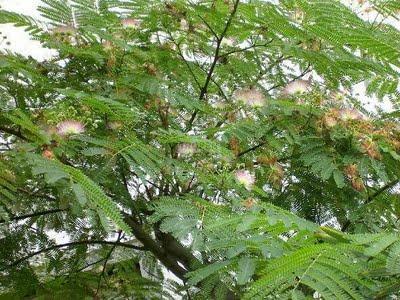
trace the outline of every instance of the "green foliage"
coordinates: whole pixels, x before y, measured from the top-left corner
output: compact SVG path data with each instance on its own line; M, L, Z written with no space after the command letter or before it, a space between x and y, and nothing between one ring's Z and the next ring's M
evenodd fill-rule
M244 299L263 299L270 294L277 295L283 298L291 298L295 291L303 286L306 286L317 292L325 299L364 299L369 297L372 284L363 278L360 274L363 269L363 261L354 262L355 258L351 255L351 249L336 244L334 247L327 245L314 245L300 249L286 256L272 260L263 268L260 274L260 278L251 286L248 292L244 295Z
M400 32L385 19L398 20L399 1L369 1L361 7L373 10L374 18L368 22L358 11L336 1L308 0L254 1L42 0L38 10L45 19L43 23L16 13L0 11L0 22L24 27L44 47L55 50L54 55L42 61L7 51L0 54L0 299L90 298L103 299L310 299L317 296L324 299L369 299L399 296L400 275L399 202L400 137L398 102ZM370 111L358 90L361 82L365 83L365 94L393 104L392 112Z
M130 233L130 229L124 221L120 211L117 206L102 190L98 185L78 169L55 161L47 161L40 157L29 155L28 158L33 163L32 174L34 176L41 174L45 174L47 183L54 183L60 179L65 178L71 182L71 188L76 196L79 203L84 204L88 201L93 208L102 212L105 216L109 218L122 230L129 234Z

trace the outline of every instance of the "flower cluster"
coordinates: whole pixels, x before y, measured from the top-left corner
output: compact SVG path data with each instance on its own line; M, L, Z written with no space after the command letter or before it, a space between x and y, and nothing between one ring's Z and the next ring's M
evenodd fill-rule
M337 125L339 121L346 122L348 122L358 120L363 120L364 118L362 114L357 110L352 108L346 108L342 109L332 109L330 110L323 116L322 121L325 126L329 128L333 127Z
M352 187L356 190L360 192L364 190L365 188L363 181L359 175L359 173L357 165L353 164L352 164L345 166L344 171L351 183Z

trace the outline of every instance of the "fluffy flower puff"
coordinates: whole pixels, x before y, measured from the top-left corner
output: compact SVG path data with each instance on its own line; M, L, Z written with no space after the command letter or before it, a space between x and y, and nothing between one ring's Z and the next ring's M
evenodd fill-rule
M117 130L121 128L123 125L123 123L119 121L111 121L106 124L107 129L113 130Z
M339 111L339 116L342 121L346 121L362 119L362 116L357 110L353 109L343 109Z
M251 190L255 182L255 176L252 174L247 170L237 170L235 173L235 177L238 183L242 184L247 190Z
M224 37L221 42L221 46L228 47L233 47L235 45L236 41L234 38L228 38Z
M337 120L332 116L331 116L328 115L323 118L323 121L326 127L330 128L336 126L337 124Z
M59 26L57 27L56 27L52 30L53 34L68 35L73 35L76 31L76 29L72 26Z
M189 24L187 20L183 19L181 19L180 24L180 30L184 31L188 31L189 29Z
M83 123L80 122L75 120L67 120L62 122L57 125L57 133L62 136L67 136L73 134L80 134L84 132L85 130Z
M141 26L141 21L137 19L130 18L126 18L121 21L121 23L124 28L129 28L136 29Z
M187 143L181 143L183 144L179 144L177 148L177 153L179 157L184 156L191 156L196 152L197 148L195 144Z
M286 86L283 90L283 94L285 95L289 95L302 94L310 91L311 87L311 84L309 80L306 80L298 79L286 85Z
M263 94L258 90L253 88L249 89L245 89L235 92L234 97L237 101L242 102L247 105L254 107L260 107L264 105L265 103L265 98Z
M114 47L112 42L107 40L108 41L104 41L102 44L104 51L108 52L112 50Z

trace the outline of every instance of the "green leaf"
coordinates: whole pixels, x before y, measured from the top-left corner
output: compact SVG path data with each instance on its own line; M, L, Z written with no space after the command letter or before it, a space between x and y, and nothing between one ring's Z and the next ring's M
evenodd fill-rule
M333 177L336 184L338 188L343 188L345 185L345 180L343 174L340 170L336 169L333 172Z
M187 277L189 278L188 283L190 285L195 285L213 274L214 274L221 270L232 263L230 260L226 260L228 261L216 262L211 264L207 266L188 273Z
M239 285L243 285L247 283L249 279L253 276L256 266L256 262L253 258L243 257L238 261L238 265L237 282Z

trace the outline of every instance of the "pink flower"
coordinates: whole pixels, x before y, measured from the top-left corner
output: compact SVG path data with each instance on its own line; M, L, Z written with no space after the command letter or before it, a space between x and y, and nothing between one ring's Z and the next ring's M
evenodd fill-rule
M183 31L188 31L189 29L189 24L187 20L183 19L181 19L180 24L180 29Z
M236 41L234 41L236 40L232 38L228 38L224 37L221 42L221 45L224 46L229 47L233 47Z
M57 125L57 131L59 135L65 136L73 134L80 134L84 132L85 130L84 126L81 122L74 120L67 120L62 122Z
M107 128L112 130L116 130L120 129L123 125L123 123L119 121L111 121L106 124L106 126Z
M286 86L283 90L283 94L286 95L292 95L305 93L310 91L311 87L311 85L310 81L306 80L298 79L286 85Z
M249 89L245 89L241 90L235 92L234 97L237 101L243 102L245 104L254 107L260 107L264 105L265 103L265 98L263 94L258 90L253 88Z
M108 52L112 50L113 48L113 43L111 41L107 40L103 42L102 45L104 50Z
M136 29L141 26L141 21L137 19L130 18L126 18L121 21L121 23L124 28L129 28Z
M362 116L357 110L353 109L343 109L339 111L339 116L342 121L344 121L357 120L362 118Z
M72 26L60 26L53 28L52 32L54 33L52 34L69 35L73 35L76 31L76 29Z
M197 148L195 144L189 143L180 143L177 148L177 152L178 156L191 156L196 152Z
M337 125L337 119L336 121L335 117L328 115L326 115L323 119L324 123L326 127L333 127Z
M235 177L238 183L244 185L244 186L247 190L251 190L255 182L255 176L252 174L247 170L237 170L235 173Z

